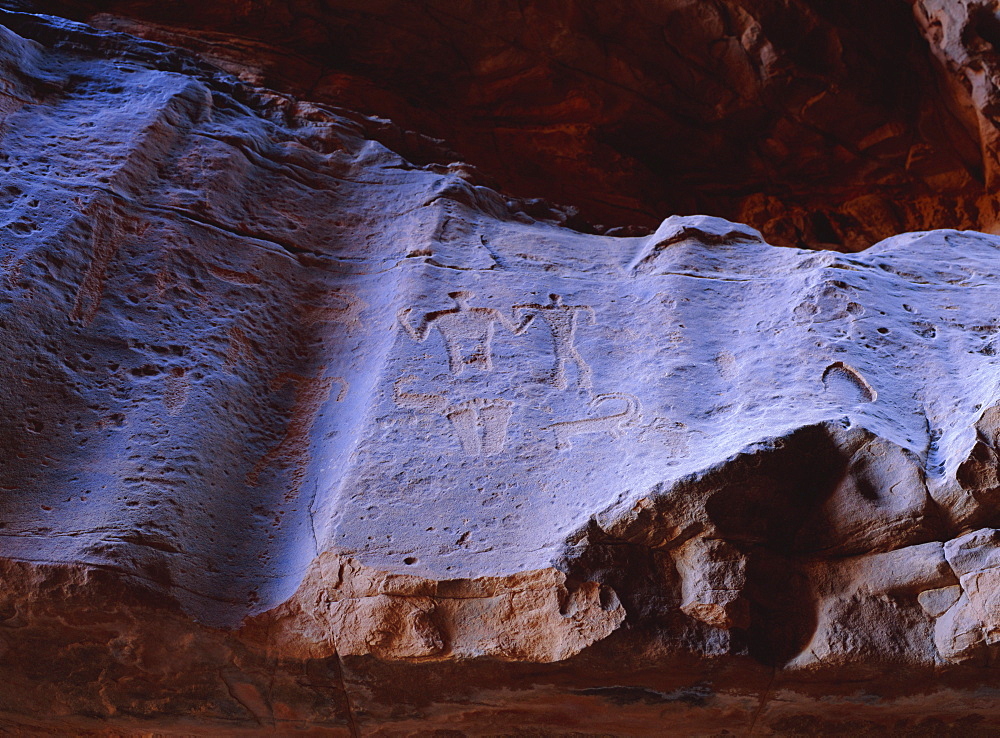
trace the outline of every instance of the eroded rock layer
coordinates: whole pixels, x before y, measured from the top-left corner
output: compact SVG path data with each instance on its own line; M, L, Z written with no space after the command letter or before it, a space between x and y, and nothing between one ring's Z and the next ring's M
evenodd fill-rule
M708 216L669 216L651 236L614 237L573 231L486 187L464 165L414 164L383 144L392 125L241 82L185 51L55 18L0 12L0 342L8 358L0 368L0 563L1 721L20 732L169 731L210 735L312 730L320 734L651 734L668 724L677 734L986 731L997 718L991 683L998 635L1000 368L997 363L1000 237L953 229L898 235L855 255L777 248L751 227Z
M237 75L311 99L386 117L412 130L438 137L512 193L576 206L581 216L567 219L573 227L656 226L666 213L708 213L751 224L773 244L855 251L899 232L937 228L994 230L999 212L995 194L999 25L993 0L623 0L615 3L434 0L430 2L284 0L279 2L116 0L48 0L33 4L108 28L195 49ZM424 137L407 134L389 146L415 162L452 161ZM536 215L545 205L534 202L527 209Z

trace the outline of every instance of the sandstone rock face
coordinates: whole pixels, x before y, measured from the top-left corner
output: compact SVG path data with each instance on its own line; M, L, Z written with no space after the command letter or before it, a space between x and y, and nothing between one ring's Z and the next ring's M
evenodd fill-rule
M196 50L241 77L337 106L365 111L439 138L514 194L575 205L590 224L656 226L666 213L710 213L753 225L773 244L857 250L900 232L944 227L994 230L998 212L993 181L997 158L995 68L1000 39L992 3L973 0L618 0L614 3L433 0L429 2L287 0L271 3L183 0L45 0L48 11ZM451 160L421 136L395 136L390 147L421 163Z
M670 216L651 235L618 237L577 232L487 188L466 165L414 164L380 143L390 125L242 82L185 51L59 19L0 12L0 246L1 417L0 596L0 720L20 732L160 732L209 735L313 731L323 735L532 734L756 734L950 731L970 736L999 718L988 684L994 678L1000 541L999 237L957 229L901 234L854 255L774 247L751 227L708 216Z

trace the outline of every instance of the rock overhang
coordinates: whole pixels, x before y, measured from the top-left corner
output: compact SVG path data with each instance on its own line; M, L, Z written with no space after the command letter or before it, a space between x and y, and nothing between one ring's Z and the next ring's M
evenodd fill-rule
M563 661L618 633L656 626L670 653L747 657L794 672L853 666L987 664L994 639L991 585L997 484L996 235L949 230L902 234L854 255L773 247L750 227L707 216L671 216L650 236L608 237L540 222L457 167L417 167L365 135L365 121L236 82L179 54L161 69L163 48L146 46L110 63L88 47L131 49L128 38L21 17L45 43L10 39L9 61L27 64L17 105L3 110L5 245L3 307L5 458L3 530L5 566L65 567L75 596L107 574L208 626L235 629L255 647L294 660L373 655L391 661Z

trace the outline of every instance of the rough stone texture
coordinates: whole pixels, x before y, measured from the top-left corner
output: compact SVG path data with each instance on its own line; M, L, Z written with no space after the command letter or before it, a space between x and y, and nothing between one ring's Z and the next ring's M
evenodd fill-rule
M5 586L0 596L0 720L11 732L376 735L535 734L799 734L988 735L1000 717L994 691L1000 554L1000 370L997 365L1000 237L952 229L895 236L855 255L774 247L752 228L709 216L669 216L652 235L623 237L578 233L488 189L466 165L414 164L379 142L400 134L390 124L241 82L188 52L58 19L0 11L0 342L7 358L0 370L0 568Z
M390 0L286 0L248 3L242 0L45 0L40 6L103 26L191 48L242 77L310 99L386 117L411 130L445 139L459 155L496 179L504 191L577 206L583 218L568 218L577 229L591 224L656 226L666 213L709 213L748 223L774 244L856 251L899 232L947 227L995 230L999 214L994 182L998 154L995 82L1000 35L992 0L649 0L529 2L522 0L427 0L401 3ZM388 146L419 163L452 161L421 137L407 133ZM544 211L544 203L533 203L528 212Z

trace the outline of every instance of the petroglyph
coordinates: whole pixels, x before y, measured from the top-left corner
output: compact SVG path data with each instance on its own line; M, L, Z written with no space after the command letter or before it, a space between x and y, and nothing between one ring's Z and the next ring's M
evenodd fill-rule
M4 256L0 261L0 271L3 275L3 283L8 286L14 285L20 279L23 266L23 257L17 251L13 251Z
M826 389L844 396L854 403L863 403L874 402L877 398L877 392L857 370L841 361L838 361L825 368L822 379Z
M448 401L444 396L436 394L413 393L404 391L404 386L419 379L413 375L401 377L394 382L393 389L393 400L397 406L407 409L429 412L445 413L448 406Z
M260 284L260 277L256 274L246 272L242 272L224 268L214 265L208 263L207 267L212 276L222 281L232 284L242 286L252 286Z
M534 317L529 314L520 324L516 324L497 309L485 307L470 307L468 302L475 294L468 291L456 291L448 294L456 302L456 307L427 313L415 329L409 322L410 307L400 310L397 315L400 324L412 339L421 343L427 339L431 328L436 328L443 338L448 356L450 371L455 375L461 375L468 366L488 372L492 370L492 343L495 323L499 323L516 336L522 334Z
M320 411L329 398L334 383L340 383L341 388L336 398L337 403L343 400L349 388L347 381L340 377L307 377L287 372L281 374L271 382L271 391L277 391L289 383L295 384L295 396L290 418L282 440L262 457L246 477L246 485L257 486L262 472L270 465L291 466L291 483L285 497L287 501L296 495L306 475L309 462L309 433Z
M314 325L320 323L335 323L355 328L361 325L360 317L367 304L349 292L342 290L332 290L326 294L323 306L307 305L303 307L303 321L308 325Z
M412 375L402 377L394 383L393 399L398 406L413 410L441 414L448 418L464 452L470 456L488 456L501 452L505 445L508 428L513 411L513 403L500 398L477 398L450 405L444 396L436 394L406 392L403 387L418 378Z
M556 362L552 372L552 384L559 389L565 389L567 385L567 363L572 362L577 366L578 376L577 382L580 387L589 390L592 386L592 370L577 350L575 344L578 317L581 312L588 313L590 325L596 324L596 317L594 309L587 305L565 305L560 295L552 293L550 297L550 302L544 305L535 303L515 305L513 309L515 316L520 312L526 313L528 320L524 323L525 327L535 315L539 315L550 329Z
M188 378L186 369L182 367L173 367L166 378L163 399L168 415L175 416L180 414L187 402L190 389L190 382Z
M641 405L637 397L628 393L615 392L596 395L589 404L594 407L612 400L624 402L624 409L620 412L609 415L554 423L547 427L555 432L557 450L569 449L572 445L570 438L580 434L604 432L608 433L614 438L620 438L624 429L637 425L641 419Z
M158 298L162 297L166 292L175 282L175 276L172 270L165 268L160 268L155 273L153 277L153 282L155 293Z
M81 281L71 313L71 319L90 325L98 312L103 296L107 269L114 258L123 240L128 237L142 235L149 228L149 223L126 220L119 214L113 205L99 200L83 211L91 218L91 260Z
M474 398L468 401L449 407L446 414L457 434L464 450L470 456L488 456L501 452L505 444L508 426L513 412L513 403L503 399Z
M223 369L229 373L233 373L233 369L243 361L249 362L253 360L255 355L249 339L243 329L234 325L229 329L226 353Z

